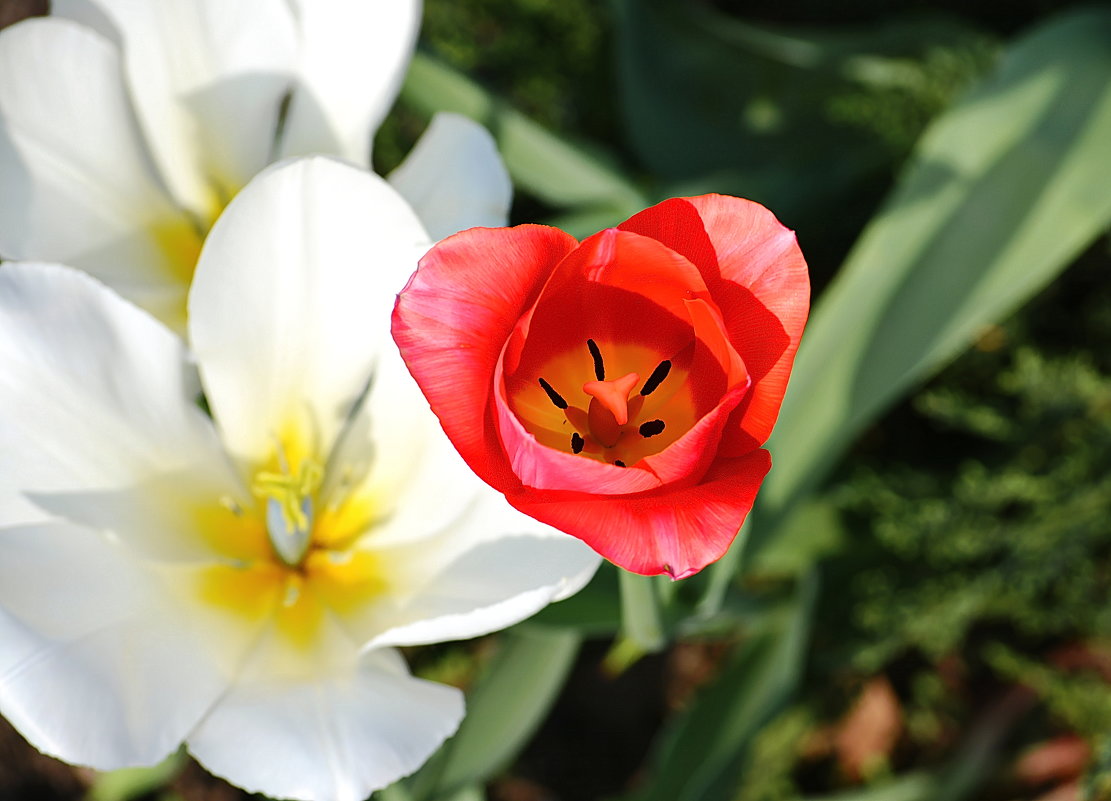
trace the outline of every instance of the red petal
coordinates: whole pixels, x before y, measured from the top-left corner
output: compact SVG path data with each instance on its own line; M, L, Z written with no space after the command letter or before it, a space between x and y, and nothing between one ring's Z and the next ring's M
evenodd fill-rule
M510 491L520 484L510 467L494 428L491 402L495 368L507 338L520 317L534 304L538 293L557 264L579 244L573 237L553 227L525 225L506 229L470 229L443 240L425 256L396 303L392 320L393 336L407 364L455 447L478 475L500 491Z
M667 355L673 350L675 336L685 339L689 327L685 300L710 297L699 270L685 258L649 238L609 228L584 240L552 273L527 324L527 339L522 349L506 353L506 375L511 378L522 359L534 364L546 362L554 355L585 346L585 338L634 340Z
M716 194L665 201L632 217L618 228L651 237L679 252L699 268L715 303L721 310L729 336L755 384L736 412L736 422L730 425L723 440L724 453L737 455L759 445L769 436L778 413L809 308L809 281L806 265L793 233L782 225L765 207L751 201Z
M731 544L753 503L760 485L771 465L768 451L757 450L739 458L723 459L714 464L699 484L682 488L670 487L626 497L596 496L589 493L528 491L508 496L510 503L526 514L578 537L615 564L630 571L647 575L666 573L677 579L691 575L722 556Z

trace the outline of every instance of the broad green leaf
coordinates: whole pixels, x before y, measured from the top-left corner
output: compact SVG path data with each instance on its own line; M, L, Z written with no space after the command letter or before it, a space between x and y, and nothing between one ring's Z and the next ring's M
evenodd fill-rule
M419 53L414 58L401 93L401 101L428 117L438 111L450 111L467 116L485 125L495 137L502 156L515 183L544 202L559 208L581 208L593 210L595 219L611 219L615 224L647 205L644 196L604 159L565 141L502 102L465 76L429 56Z
M403 783L412 801L441 801L469 786L484 782L513 758L540 724L562 686L578 651L580 636L574 632L525 624L501 635L498 650L484 673L467 695L467 713L456 735L416 774Z
M750 24L701 3L678 3L673 0L618 0L618 54L622 108L632 147L653 173L678 184L683 195L722 190L764 202L786 220L819 213L867 175L881 173L906 150L922 120L944 97L946 80L930 73L922 63L927 54L945 47L971 49L981 37L945 20L910 18L857 31L781 30ZM896 135L902 144L886 143L882 134L846 117L846 109L865 103L882 104L888 126L912 128ZM955 67L950 83L959 82L962 69ZM906 121L893 120L905 105ZM971 56L964 73L976 72ZM890 95L903 101L898 108Z
M794 596L786 607L763 618L767 627L753 632L711 685L699 693L692 705L666 727L642 791L633 795L631 801L728 801L735 789L736 772L743 763L754 736L788 702L801 676L817 584L814 572L801 579Z
M776 465L764 486L750 544L774 530L776 521L824 476L863 428L908 391L968 345L986 325L1003 318L1054 278L1111 223L1111 11L1105 8L1067 14L1039 27L1009 48L997 71L941 116L924 135L891 197L863 234L812 315L795 366L792 382L770 445Z

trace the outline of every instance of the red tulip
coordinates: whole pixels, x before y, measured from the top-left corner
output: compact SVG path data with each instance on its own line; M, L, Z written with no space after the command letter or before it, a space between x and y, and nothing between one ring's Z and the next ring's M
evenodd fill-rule
M762 447L775 422L808 311L810 279L794 235L760 204L732 197L711 195L665 201L581 242L557 229L536 225L464 231L441 242L427 254L397 301L392 332L410 369L451 440L473 470L523 512L582 539L606 558L631 572L687 577L721 556L733 541L771 464Z

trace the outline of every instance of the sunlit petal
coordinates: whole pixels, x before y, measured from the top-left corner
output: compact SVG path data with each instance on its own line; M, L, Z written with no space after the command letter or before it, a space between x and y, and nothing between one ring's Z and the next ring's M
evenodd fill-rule
M200 248L200 238L190 220L170 201L149 158L124 88L118 51L100 35L64 19L33 19L0 32L0 205L0 257L55 260L85 269L168 322L180 324L184 310L184 288Z
M298 55L295 22L284 0L255 0L249 3L215 0L67 0L61 11L86 21L100 13L119 33L127 79L138 117L160 169L178 200L208 224L228 199L271 159L280 105L289 88Z
M462 230L477 226L493 227L506 225L512 197L512 185L493 138L485 128L469 119L456 114L439 112L401 165L389 175L389 181L413 207L433 239L437 240Z
M240 683L233 687L187 741L190 752L210 770L246 789L278 797L324 801L357 801L419 767L457 727L463 715L462 696L456 689L410 677L401 659L391 650L369 652L358 664L298 680L273 674L266 669L267 646L263 643Z
M221 450L209 422L195 403L199 388L195 370L189 365L182 341L146 313L119 298L86 274L56 266L10 263L0 269L0 409L0 449L9 468L0 472L0 524L41 519L41 512L27 497L68 492L122 490L156 476L191 470L200 465L219 469Z
M406 203L379 177L329 159L315 158L275 166L258 177L230 205L209 236L197 270L190 301L190 333L212 409L233 454L247 462L257 461L274 448L274 439L293 425L314 451L325 457L372 372L375 355L388 340L389 305L412 271L427 237Z
M297 82L286 119L281 152L286 156L326 153L341 155L362 167L369 165L371 137L391 106L405 74L416 38L421 12L420 0L391 0L382 3L365 0L288 0L298 21L300 32L300 57Z
M0 530L0 671L0 710L38 749L76 763L105 768L154 763L173 751L229 683L227 668L238 660L242 652L212 652L213 639L173 602L155 578L118 546L113 546L88 529L55 523Z

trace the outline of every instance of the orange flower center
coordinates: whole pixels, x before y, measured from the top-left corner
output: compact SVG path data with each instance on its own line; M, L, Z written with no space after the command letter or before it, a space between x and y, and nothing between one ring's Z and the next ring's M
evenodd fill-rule
M665 358L643 346L609 343L604 351L593 338L579 354L564 354L550 361L533 384L516 393L511 402L525 428L546 445L624 467L661 450L687 431L697 418L693 397L685 386L686 368L673 370L673 359ZM635 365L633 370L621 370L619 377L610 378L607 366L610 360L622 366ZM682 363L689 362L689 353L680 353L677 359Z

